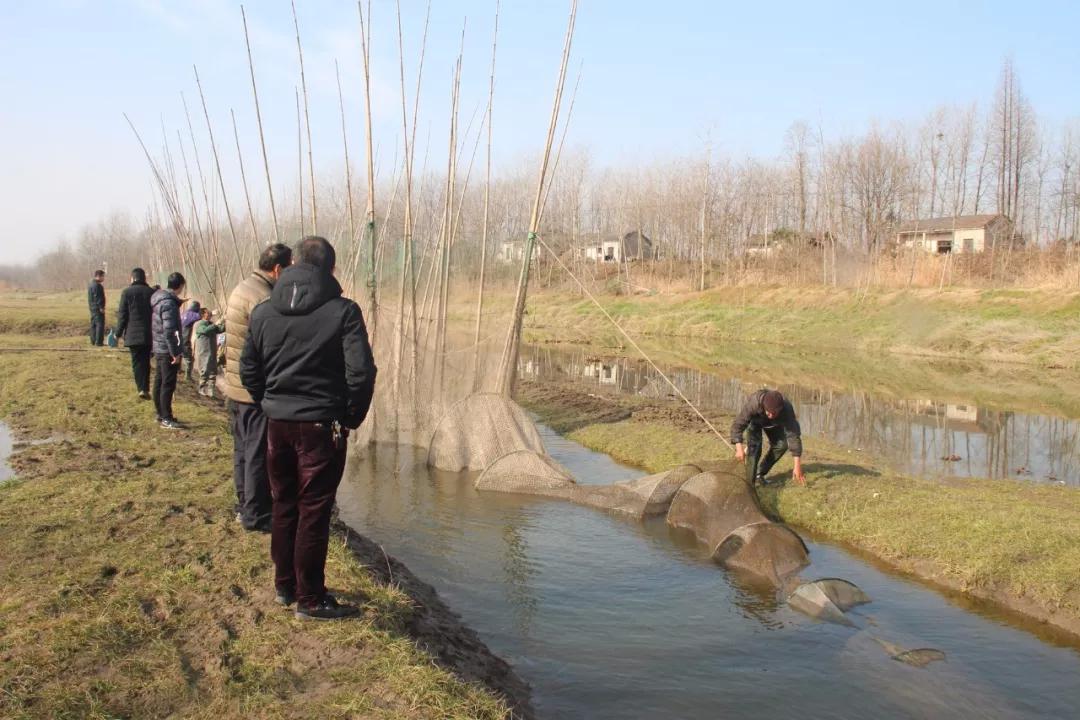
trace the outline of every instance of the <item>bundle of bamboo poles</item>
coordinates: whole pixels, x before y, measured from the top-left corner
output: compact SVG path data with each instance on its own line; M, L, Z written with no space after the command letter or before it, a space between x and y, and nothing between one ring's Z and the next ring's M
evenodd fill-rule
M395 408L416 407L416 385L433 388L437 396L450 391L446 372L447 342L453 258L462 228L466 198L481 140L486 143L478 284L472 333L473 367L463 384L465 393L484 386L480 348L489 261L494 107L500 4L496 0L485 110L475 134L470 120L463 133L460 112L466 29L463 25L459 49L451 73L447 155L438 218L432 215L430 227L418 228L417 183L424 183L425 171L416 172L417 133L431 13L430 1L426 10L414 80L407 79L404 23L399 1L396 14L401 116L400 157L395 156L392 189L381 215L375 211L377 179L372 120L372 10L370 0L357 2L363 87L366 202L362 219L354 200L352 157L340 65L334 61L344 163L344 210L338 218L326 213L318 192L307 76L299 15L294 1L290 3L300 78L295 90L297 147L296 178L297 203L294 224L302 235L322 232L341 247L340 278L345 289L363 304L374 346L390 366L384 370ZM197 66L194 72L212 165L207 169L185 96L181 95L187 139L178 130L174 146L163 131L161 151L155 156L129 117L124 115L142 150L174 238L171 242L156 237L154 245L160 267L174 261L197 286L221 306L234 284L248 273L265 244L286 241L291 223L282 213L271 171L254 56L245 8L240 13L270 218L261 222L253 201L235 108L228 108L245 211L235 214L211 111ZM517 295L504 342L497 385L504 392L511 392L534 243L559 157L552 162L577 11L577 0L572 0L547 134L532 202L526 251L518 277ZM392 305L381 303L387 271L397 253L396 296ZM402 218L396 251L386 221L396 215ZM419 357L421 347L436 360L422 378ZM179 149L182 176L179 181L173 149ZM393 428L398 419L386 419Z

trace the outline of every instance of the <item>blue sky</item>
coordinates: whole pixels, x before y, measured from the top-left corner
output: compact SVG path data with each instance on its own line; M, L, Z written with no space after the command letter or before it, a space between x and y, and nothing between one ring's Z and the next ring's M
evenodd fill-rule
M916 120L941 103L988 105L1004 56L1012 55L1024 89L1045 126L1053 131L1080 114L1079 2L932 2L747 2L581 0L572 67L583 74L570 134L570 143L589 150L594 166L623 165L697 151L707 136L728 155L772 157L781 152L785 130L796 120L822 125L827 138L859 133L873 121ZM150 175L121 114L126 111L157 148L163 121L172 141L178 128L186 131L179 92L185 92L205 159L210 158L191 65L199 68L230 185L238 177L228 112L236 109L249 176L259 179L259 155L239 9L232 0L3 0L0 11L0 262L24 261L114 209L141 215L150 200ZM499 42L495 128L498 163L512 166L535 154L545 130L568 4L563 0L503 0ZM310 96L317 171L328 182L339 179L343 163L333 60L341 64L354 167L359 170L363 136L357 11L350 0L297 0ZM433 0L419 133L421 147L430 139L432 167L443 162L450 77L463 24L466 20L462 125L485 100L494 0ZM276 188L296 183L295 87L300 81L288 0L248 0L247 9ZM389 174L400 132L396 28L393 1L373 0L375 110L381 170ZM411 95L425 2L402 0Z

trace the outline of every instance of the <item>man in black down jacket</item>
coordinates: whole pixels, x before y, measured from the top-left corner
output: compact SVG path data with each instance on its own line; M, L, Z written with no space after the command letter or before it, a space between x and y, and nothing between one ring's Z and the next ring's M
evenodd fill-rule
M747 465L747 481L752 484L762 484L769 471L790 447L794 462L793 478L800 485L805 484L801 460L802 451L801 430L792 405L778 390L761 389L750 395L733 422L731 430L731 441L735 446L736 458ZM763 432L768 439L770 446L763 462L761 462ZM749 437L744 445L744 431Z
M305 237L297 247L298 262L282 272L268 300L256 306L250 317L249 333L240 361L241 382L268 418L267 441L267 465L273 502L271 548L278 602L287 606L297 601L296 616L302 619L338 619L357 614L357 607L338 603L325 587L325 569L331 510L344 469L348 431L361 425L370 407L377 373L360 307L342 296L342 289L332 274L335 266L335 249L322 237Z
M96 270L87 290L88 306L90 314L90 330L89 334L91 344L95 346L104 346L106 297L103 285L105 274L104 270Z
M118 338L122 338L131 355L132 370L139 397L143 399L150 399L149 389L151 344L151 298L154 292L146 283L145 274L143 268L134 268L131 273L131 284L121 292L115 333Z
M172 402L176 386L178 372L182 357L180 342L180 318L179 309L181 302L179 296L187 282L181 273L175 271L167 278L167 289L156 290L151 297L151 309L152 351L155 357L155 369L153 395L159 425L167 429L178 429L182 427L173 414Z

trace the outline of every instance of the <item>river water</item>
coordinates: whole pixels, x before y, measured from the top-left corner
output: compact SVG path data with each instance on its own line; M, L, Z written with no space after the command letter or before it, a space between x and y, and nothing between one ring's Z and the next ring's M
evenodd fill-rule
M812 562L803 577L843 577L861 586L874 600L854 613L858 629L813 622L712 564L686 536L672 533L663 522L633 523L572 504L473 490L473 475L428 470L422 452L400 446L380 445L352 458L337 498L342 520L378 542L431 584L480 636L533 686L535 706L541 718L695 718L744 717L859 718L1063 718L1080 716L1080 651L1050 637L1039 638L992 615L976 613L916 583L884 573L837 547L808 541ZM542 429L548 452L581 482L605 483L642 475ZM875 637L907 648L934 647L946 652L949 659L919 670L888 658Z
M735 414L750 391L766 385L778 388L792 401L805 435L822 437L847 448L872 453L902 474L933 478L953 476L1015 478L1080 487L1080 391L1074 373L912 360L764 354L760 348L740 348L716 359L679 343L679 350L665 352L661 368L690 400L709 413ZM522 350L521 371L525 377L573 382L588 392L666 397L672 391L660 375L643 360L587 350L580 347L531 345Z

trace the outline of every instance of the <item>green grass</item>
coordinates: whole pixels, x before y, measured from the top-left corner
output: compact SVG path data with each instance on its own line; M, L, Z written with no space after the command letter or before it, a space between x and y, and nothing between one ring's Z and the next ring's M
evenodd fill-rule
M1045 486L1009 480L957 479L939 482L900 476L875 463L871 457L810 437L804 461L809 487L786 486L761 492L763 504L777 518L831 540L852 545L902 570L996 601L1077 632L1080 621L1080 490L1056 486ZM710 433L694 428L685 413L657 411L656 403L632 398L595 398L570 409L552 388L526 382L519 390L519 402L582 445L653 473L684 463L730 457L730 451ZM632 417L611 422L588 422L601 406L609 416L616 416L612 404L634 412ZM790 475L790 460L786 457L773 476ZM718 427L727 427L731 418L709 417Z
M633 337L679 337L720 341L757 342L836 352L860 351L970 360L1006 361L1020 364L1077 368L1080 361L1080 293L1037 290L982 291L971 289L953 289L941 293L926 289L860 291L840 288L763 286L752 288L721 288L699 293L658 294L630 297L600 295L599 300ZM620 342L618 334L594 306L575 295L555 291L533 292L529 298L527 325L534 333L548 333L570 341Z
M72 335L89 333L89 315L84 292L69 292L57 293L45 292L17 291L0 294L0 334ZM115 319L114 307L119 298L119 290L108 290L109 309L106 313L106 325L111 326Z
M268 536L246 533L232 519L231 446L222 409L182 395L176 412L192 429L175 434L152 424L153 409L133 393L126 353L104 350L57 353L78 339L20 337L0 336L0 347L48 347L30 352L0 352L0 417L29 438L61 437L59 442L29 447L12 456L18 479L0 486L0 714L5 718L197 717L202 718L501 718L506 708L484 689L461 682L418 649L405 630L413 605L403 591L375 582L338 538L331 541L327 582L339 595L363 605L363 619L343 623L305 624L274 604Z

